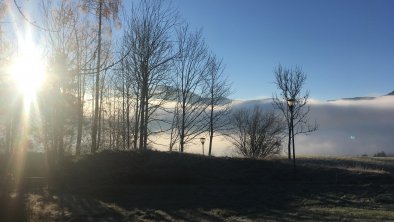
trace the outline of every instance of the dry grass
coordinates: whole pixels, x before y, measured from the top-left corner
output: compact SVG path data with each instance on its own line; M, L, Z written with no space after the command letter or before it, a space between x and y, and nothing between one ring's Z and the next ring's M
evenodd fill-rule
M377 158L338 158L304 157L297 159L297 177L294 179L292 164L285 159L281 158L266 160L253 160L237 158L212 158L189 154L150 152L106 152L68 161L55 176L57 183L49 189L27 190L25 204L27 220L36 221L123 221L298 221L394 221L394 182L393 177L394 163L391 159Z
M62 221L62 219L72 216L70 210L66 207L61 207L57 200L57 196L48 196L47 192L39 194L35 193L28 193L26 200L26 212L27 216L31 222L48 221Z
M338 167L338 169L345 169L353 172L360 173L367 173L384 174L388 175L390 174L389 172L382 169L370 168L365 167L360 165L357 165L353 167Z

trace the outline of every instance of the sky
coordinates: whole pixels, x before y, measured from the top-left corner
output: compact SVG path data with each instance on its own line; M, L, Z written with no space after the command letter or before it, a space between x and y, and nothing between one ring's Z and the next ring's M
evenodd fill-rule
M312 99L310 118L319 124L319 130L307 137L301 136L296 138L297 150L300 154L349 155L373 154L380 151L394 154L392 133L394 129L394 105L394 96L380 97L375 100L323 102L332 99L366 96L382 96L394 90L394 0L388 0L319 0L198 0L172 0L173 7L178 8L182 18L194 28L203 30L203 35L211 51L223 59L229 79L233 86L234 93L230 98L250 101L238 101L241 107L245 107L265 102L259 99L271 97L275 90L273 70L279 64L288 67L297 65L303 68L308 77L305 89L310 90ZM219 148L214 150L214 155L233 155L232 144L220 137ZM19 27L24 22L16 12L18 23L12 23L14 27ZM190 152L201 152L198 140ZM124 0L126 10L136 0ZM265 103L266 108L272 108L271 103ZM34 4L33 1L20 2L26 4Z
M394 0L332 0L328 1L302 0L171 0L173 7L178 8L182 18L189 23L193 29L203 29L203 35L211 51L223 60L226 67L225 71L233 87L232 99L258 99L270 97L277 91L274 84L274 68L280 64L286 67L300 66L308 76L305 88L310 91L312 98L323 101L333 99L366 96L377 96L384 95L394 90ZM138 0L123 0L125 11Z
M394 90L394 1L388 0L333 0L327 1L305 0L292 1L287 0L173 0L174 7L178 7L182 17L196 29L202 28L204 37L210 48L226 65L226 72L229 76L234 88L233 99L255 99L269 97L276 91L274 81L273 70L279 63L286 67L301 66L308 77L305 89L310 90L312 98L322 100L363 96L376 96L386 94Z

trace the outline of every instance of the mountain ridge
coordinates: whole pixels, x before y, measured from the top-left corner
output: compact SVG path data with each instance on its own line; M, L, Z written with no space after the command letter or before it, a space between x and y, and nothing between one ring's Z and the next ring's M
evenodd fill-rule
M342 100L349 101L354 101L367 100L371 100L384 96L392 96L394 95L394 91L391 92L385 95L373 97L369 96L365 96L355 97L345 98L335 99L327 100L327 102L333 102Z

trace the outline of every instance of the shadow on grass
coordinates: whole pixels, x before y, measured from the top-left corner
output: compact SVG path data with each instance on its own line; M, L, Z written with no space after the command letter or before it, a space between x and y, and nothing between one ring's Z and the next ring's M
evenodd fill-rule
M19 192L8 192L3 189L1 190L0 199L0 220L5 222L10 221L26 221L26 214L24 206L25 206L25 199L23 193Z
M297 177L294 181L292 165L284 159L264 160L257 160L222 158L211 158L187 154L155 152L148 152L105 152L77 159L70 159L56 175L52 175L55 183L48 189L29 190L25 194L25 214L28 221L202 221L217 221L230 220L234 221L277 220L283 221L306 220L318 221L329 220L394 220L394 192L393 178L390 170L392 165L379 162L345 159L341 162L336 159L299 159L297 169ZM362 169L378 169L382 169L386 173ZM354 171L355 166L360 170Z
M154 152L106 152L68 163L58 175L61 179L51 195L64 196L58 204L70 212L70 218L79 217L75 215L90 215L91 217L107 215L111 218L126 220L169 221L183 220L188 221L209 220L207 221L258 219L290 221L299 220L336 220L361 218L372 221L377 219L377 214L386 220L394 219L394 215L381 213L393 211L393 178L390 170L385 173L366 170L354 171L354 164L361 169L393 166L353 160L299 159L296 180L294 180L292 166L287 160L258 160L219 158L210 158L187 154ZM371 214L350 214L344 209L362 210ZM88 199L90 204L83 203Z
M89 220L94 221L103 220L110 221L217 221L232 220L236 221L245 220L276 220L284 221L305 220L322 221L363 219L368 221L387 220L394 220L393 212L393 203L378 203L375 198L378 194L389 194L394 191L393 186L367 185L326 185L308 184L284 185L276 186L268 185L232 185L226 186L222 185L206 186L137 186L117 187L116 191L101 187L99 193L93 190L89 193L80 194L74 193L62 193L55 191L40 196L40 200L30 206L40 206L39 201L43 202L45 206L56 205L57 209L53 208L51 214L45 213L45 208L39 207L32 218L58 218L58 221L85 221ZM53 195L58 195L55 199ZM59 212L63 212L61 217Z

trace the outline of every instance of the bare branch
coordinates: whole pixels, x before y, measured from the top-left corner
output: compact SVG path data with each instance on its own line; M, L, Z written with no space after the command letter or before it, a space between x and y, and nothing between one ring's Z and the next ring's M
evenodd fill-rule
M287 128L290 133L291 124L291 118L287 103L287 100L292 99L297 100L293 109L293 116L294 120L293 122L295 130L294 135L303 134L308 134L318 129L316 122L313 124L310 123L308 116L310 111L310 107L308 103L310 94L308 91L303 92L303 88L305 84L307 77L301 68L297 66L291 69L287 68L283 68L280 64L274 71L275 79L275 84L280 94L273 94L273 104L274 108L278 110L283 116L287 124ZM290 157L290 141L288 147L289 159ZM291 136L289 132L289 142Z

